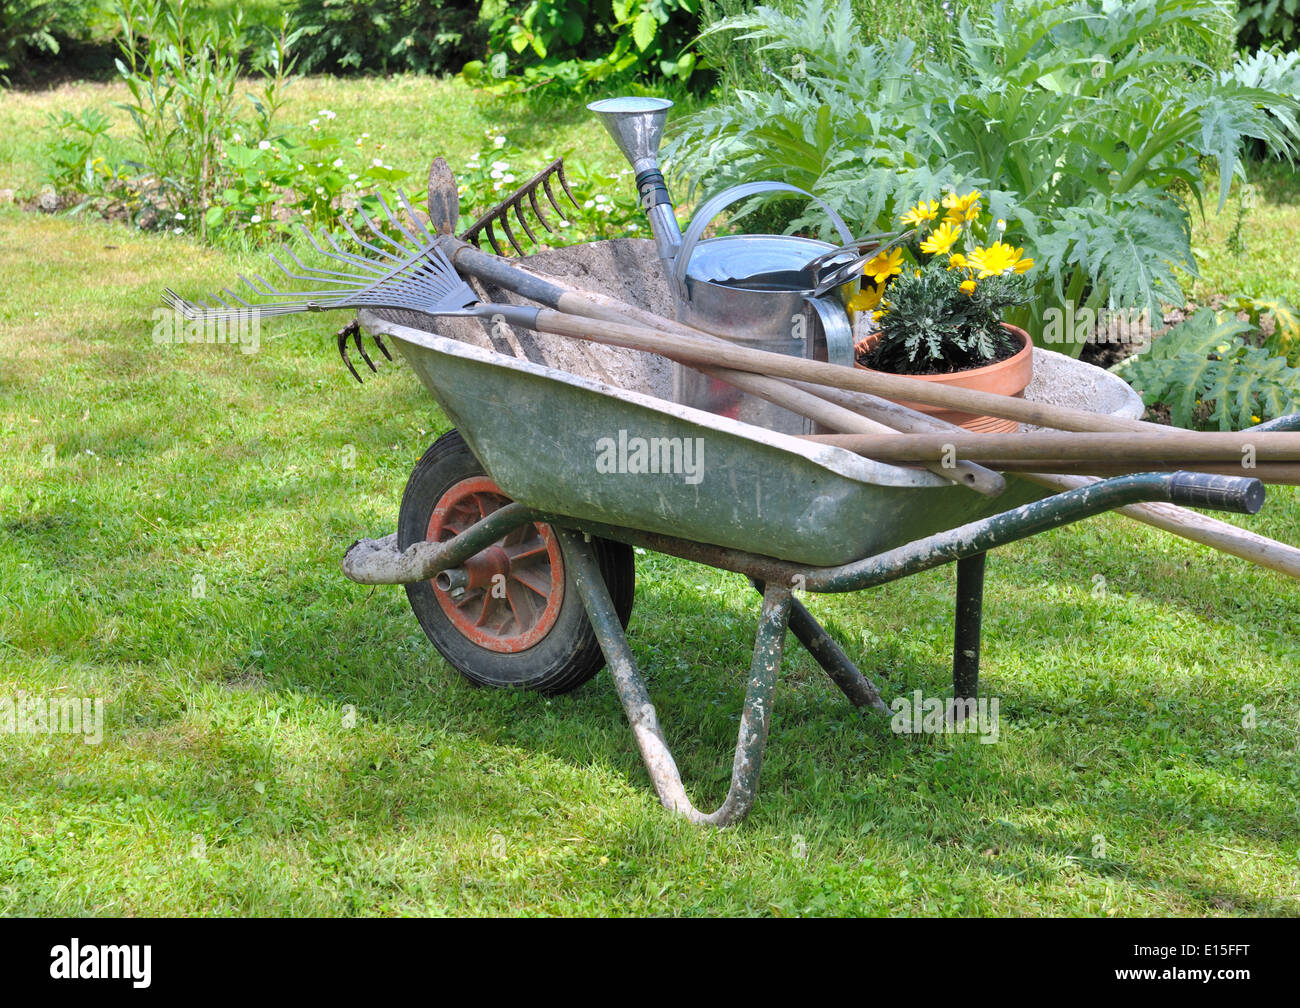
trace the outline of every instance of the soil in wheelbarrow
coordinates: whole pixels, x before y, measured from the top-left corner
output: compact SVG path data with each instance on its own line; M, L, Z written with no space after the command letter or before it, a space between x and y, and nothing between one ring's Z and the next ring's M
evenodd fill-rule
M655 355L511 327L495 327L475 319L449 318L431 322L428 317L388 310L377 313L397 323L434 331L438 334L621 388L671 400L673 384L670 362ZM667 318L674 318L674 302L653 241L638 239L614 239L554 249L512 260L514 264L559 283L612 296ZM530 304L511 292L472 279L471 283L485 300L500 303Z

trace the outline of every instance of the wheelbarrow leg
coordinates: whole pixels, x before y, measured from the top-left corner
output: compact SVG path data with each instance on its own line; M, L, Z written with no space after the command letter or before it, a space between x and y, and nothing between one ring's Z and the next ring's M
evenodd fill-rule
M654 708L591 550L581 534L557 529L569 568L607 662L643 759L662 804L693 822L721 827L735 823L747 815L755 800L772 712L772 703L793 601L790 591L772 585L765 590L744 706L741 717L730 788L722 805L712 813L700 812L687 797L678 768L664 738Z
M858 668L829 633L800 601L794 599L791 604L789 629L855 707L871 709L882 714L892 713L881 697L878 689ZM751 583L761 595L765 589L763 582L751 579Z
M971 708L965 701L974 701L978 696L984 578L987 553L979 553L957 561L957 583L953 667L953 691L954 699L950 714L955 719Z

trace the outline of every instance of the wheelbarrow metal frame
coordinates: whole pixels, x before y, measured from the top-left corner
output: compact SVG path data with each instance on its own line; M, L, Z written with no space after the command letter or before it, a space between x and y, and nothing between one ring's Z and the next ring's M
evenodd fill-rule
M1129 504L1158 501L1244 513L1257 513L1263 501L1263 485L1254 479L1178 472L1121 476L1065 492L951 529L870 557L834 567L810 567L742 551L639 530L610 526L511 503L443 543L419 543L399 555L394 538L356 543L343 564L350 577L370 583L403 583L425 580L452 569L505 534L529 522L545 522L555 528L583 604L606 659L641 755L662 804L694 822L722 827L742 820L754 803L770 724L786 629L790 629L856 707L888 713L879 692L794 595L795 590L831 593L859 591L956 561L958 586L954 640L954 713L977 696L985 557L992 549ZM589 542L592 534L748 576L763 598L728 794L714 812L700 812L689 799Z

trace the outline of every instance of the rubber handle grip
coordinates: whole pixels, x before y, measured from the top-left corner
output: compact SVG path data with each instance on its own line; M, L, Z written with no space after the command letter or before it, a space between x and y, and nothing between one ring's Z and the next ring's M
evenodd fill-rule
M1256 478L1230 476L1181 471L1173 474L1170 485L1170 500L1177 505L1246 514L1255 514L1262 508L1265 498L1264 484Z

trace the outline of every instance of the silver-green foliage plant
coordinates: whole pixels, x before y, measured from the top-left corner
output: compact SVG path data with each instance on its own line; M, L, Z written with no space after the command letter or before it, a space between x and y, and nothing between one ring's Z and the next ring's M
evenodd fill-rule
M925 54L905 35L864 43L849 0L811 0L795 15L763 6L710 27L752 47L768 69L764 86L739 91L682 123L667 151L679 177L710 190L744 181L772 178L793 183L830 201L861 232L889 230L902 212L925 192L980 187L994 216L1015 227L1035 250L1033 300L1007 319L1039 333L1045 308L1146 309L1158 316L1160 301L1183 304L1178 268L1195 273L1190 241L1191 215L1207 196L1206 159L1218 164L1220 206L1242 167L1242 144L1253 137L1289 158L1300 135L1300 67L1297 56L1261 52L1219 72L1152 39L1214 37L1228 24L1231 4L1223 0L1030 0L996 4L987 14L957 16L951 55L946 62ZM826 221L811 211L793 226L825 229ZM1080 344L1058 348L1077 355Z
M1300 411L1300 368L1293 367L1267 343L1261 347L1253 338L1254 326L1230 313L1204 307L1153 343L1148 352L1125 359L1113 369L1138 390L1147 406L1167 406L1173 424L1180 427L1215 427L1225 431L1245 428L1266 420Z

